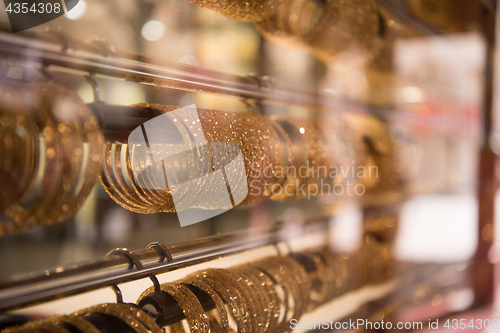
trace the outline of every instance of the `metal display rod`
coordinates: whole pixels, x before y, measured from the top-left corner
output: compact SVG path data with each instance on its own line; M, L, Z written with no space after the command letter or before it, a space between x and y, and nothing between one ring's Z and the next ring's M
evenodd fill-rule
M277 224L259 231L244 232L212 237L196 241L166 247L159 243L150 244L146 250L130 252L125 249L116 249L104 258L96 260L58 268L39 274L29 275L0 283L0 311L10 310L36 304L101 288L148 277L233 254L263 246L275 244L298 237L327 230L329 220L325 218L305 224L298 233L291 234Z
M77 42L61 32L52 32L48 31L23 35L0 32L0 57L15 63L23 62L27 64L58 70L75 70L97 75L101 77L118 79L145 84L195 92L215 93L235 96L245 99L255 99L266 103L291 104L312 107L322 107L322 101L315 92L296 89L279 85L272 79L268 77L260 77L256 75L242 76L218 72L184 64L151 58L127 52L118 51L102 40L89 43Z

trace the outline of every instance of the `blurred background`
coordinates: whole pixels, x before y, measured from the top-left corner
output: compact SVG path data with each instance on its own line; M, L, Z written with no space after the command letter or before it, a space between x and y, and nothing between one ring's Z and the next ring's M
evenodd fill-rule
M479 231L477 194L480 150L484 143L482 110L485 83L484 78L487 44L483 36L474 29L446 34L421 36L401 36L391 44L391 80L379 72L374 74L366 70L364 61L356 49L339 52L329 61L299 43L277 41L263 37L253 23L235 20L183 0L81 0L72 11L50 22L49 26L60 27L73 38L86 41L103 38L117 49L156 58L244 76L253 73L270 76L280 83L317 92L330 102L328 112L334 114L371 114L387 122L397 149L397 159L406 183L403 200L399 203L399 226L393 248L395 258L401 262L456 264L457 273L467 268L476 252L479 238L490 241L494 238L493 224ZM321 214L329 216L335 246L343 251L355 248L362 240L363 203L318 197L283 201L265 201L242 206L205 221L181 228L174 213L143 215L130 212L117 205L98 184L77 214L63 223L35 228L27 233L0 238L0 278L4 280L20 274L43 270L65 264L100 258L117 246L137 251L155 240L168 245L265 225L279 219L293 224ZM185 106L194 104L198 107L229 111L246 111L247 107L241 100L221 95L187 92L121 81L97 79L103 101L110 104L126 105L143 102ZM55 80L73 90L87 103L93 102L92 89L81 75L55 74ZM301 117L311 116L310 110L296 106L262 105L262 112L267 115L285 114ZM464 309L474 301L472 286L465 286L451 303L450 308ZM25 78L31 74L21 67L2 65L0 74L13 78ZM492 148L500 149L500 123L495 106ZM5 11L0 3L0 22L9 23ZM499 257L493 248L491 258ZM44 30L45 25L30 30ZM500 197L494 207L500 207Z

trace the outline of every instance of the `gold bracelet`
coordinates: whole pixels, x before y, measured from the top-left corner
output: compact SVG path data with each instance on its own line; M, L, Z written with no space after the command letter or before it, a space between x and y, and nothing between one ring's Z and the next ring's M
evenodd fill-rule
M223 280L206 275L204 271L201 271L188 275L188 278L198 279L202 282L206 284L217 292L226 304L227 302L231 309L229 313L234 319L237 324L237 331L240 333L252 332L253 327L251 326L250 314L247 307L247 302L244 301L239 291L227 282Z
M311 310L324 303L328 301L328 297L330 294L330 282L328 278L326 270L326 266L318 254L313 253L306 251L301 253L301 255L305 256L313 263L315 267L315 271L308 274L309 278L311 282L311 290L316 292L316 298L313 298L311 294L311 301L309 305L309 309Z
M35 322L30 322L26 324L25 323L26 328L31 329L39 329L45 332L50 333L70 333L68 330L63 327L59 326L54 323L47 321L43 320L45 321Z
M155 211L151 209L144 208L141 202L130 193L126 192L118 186L118 182L115 177L112 160L112 143L108 143L104 145L103 152L103 170L100 178L102 186L111 198L119 205L133 212L147 214L154 213Z
M79 316L73 316L75 315L68 316L64 315L62 316L58 316L49 318L48 321L50 321L56 323L66 323L74 327L80 331L82 332L89 333L100 333L100 331L90 322L83 317Z
M150 176L150 171L145 176L143 171L139 176L142 179L147 176L149 180L142 182L145 184L155 184L156 190L151 189L147 186L141 187L133 173L133 167L131 163L130 152L129 147L127 144L126 153L126 166L128 177L134 189L138 194L141 193L149 198L155 202L157 206L161 207L159 211L166 212L174 212L175 209L173 201L172 194L169 188L164 189L157 182L155 178Z
M266 330L269 325L270 318L268 316L269 312L267 308L269 303L268 296L262 288L258 288L260 282L243 270L235 270L234 268L224 269L229 272L233 275L238 277L238 281L242 286L249 296L248 301L251 302L255 309L254 316L256 319L258 328L263 331Z
M342 258L341 255L335 255L330 252L325 246L317 252L317 253L324 262L325 263L326 273L329 281L329 285L331 286L328 298L330 300L342 294L347 291L347 272L346 259Z
M133 329L139 333L148 333L147 328L138 319L133 316L128 312L124 311L122 307L121 310L117 305L117 303L107 303L103 304L100 304L75 312L74 315L81 316L92 313L100 313L110 315L115 317L121 320Z
M203 271L204 276L212 277L224 281L230 285L241 294L242 301L246 303L246 307L250 318L250 322L253 331L259 332L263 329L260 325L259 315L261 315L261 310L256 304L257 301L252 293L251 293L247 284L241 276L239 276L230 270L224 269L207 269Z
M38 328L39 327L25 326L30 323L25 323L27 324L12 326L8 327L2 330L2 333L47 333Z
M119 309L125 312L129 312L132 316L144 324L145 327L152 333L162 333L162 332L161 328L157 325L153 318L146 314L145 312L138 308L128 304L122 303L117 303L116 305L118 309Z
M183 312L191 328L191 332L198 333L206 333L210 332L210 328L209 323L202 306L196 297L184 284L172 283L161 284L161 290L172 296L179 305Z
M268 258L252 263L253 266L260 269L273 277L277 284L283 289L285 297L284 296L283 304L285 308L284 315L280 324L276 327L276 332L283 332L289 330L289 320L294 319L298 319L296 316L297 312L297 308L302 303L300 299L302 296L299 288L297 282L289 278L294 278L291 274L280 262L279 258L275 257ZM290 314L290 295L293 300L294 306Z
M253 285L260 299L260 303L263 309L266 320L265 329L268 331L273 331L277 324L279 317L279 300L273 282L270 277L263 272L254 267L249 264L234 267L235 271L246 274L250 281Z
M187 277L180 281L184 284L191 285L201 290L209 295L213 301L216 307L219 316L220 324L219 331L222 333L229 333L229 328L228 313L223 301L217 292L208 285L201 280L191 277ZM212 331L214 330L211 322L210 326ZM207 315L210 323L211 316Z
M112 170L119 187L124 193L126 193L127 197L132 198L139 203L140 206L145 207L155 206L155 202L149 200L146 196L141 196L140 192L134 191L136 188L130 189L126 180L123 173L122 165L121 160L123 148L124 146L127 147L126 145L118 144L113 144L112 155L111 154L113 168ZM127 150L125 148L125 153Z
M137 196L133 191L128 188L128 186L123 178L121 169L117 170L115 168L116 163L119 163L121 156L121 145L113 144L109 143L105 145L104 153L105 159L105 163L104 165L107 176L107 178L114 190L119 196L117 199L125 200L126 203L135 207L140 210L145 210L149 207L141 200Z

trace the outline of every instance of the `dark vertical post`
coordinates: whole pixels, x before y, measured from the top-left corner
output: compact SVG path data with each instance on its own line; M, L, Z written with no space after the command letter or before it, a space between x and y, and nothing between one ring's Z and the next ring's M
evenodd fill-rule
M493 292L494 280L493 265L488 258L488 254L493 242L494 208L494 204L497 185L495 170L497 158L496 154L492 151L490 141L491 141L493 110L493 90L495 42L496 0L494 0L495 8L483 8L481 24L483 24L482 31L487 43L487 57L485 69L484 95L483 102L483 133L484 141L481 148L479 161L478 194L479 213L478 218L478 247L473 262L473 285L475 293L475 307L492 303L493 299Z

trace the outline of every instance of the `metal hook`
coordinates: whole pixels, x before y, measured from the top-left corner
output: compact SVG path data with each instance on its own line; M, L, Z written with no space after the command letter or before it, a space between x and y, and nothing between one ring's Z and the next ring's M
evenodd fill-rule
M173 262L173 259L171 254L167 247L163 244L159 242L155 242L148 244L146 248L149 249L153 249L157 251L160 255L160 259L159 262L163 262L165 261L169 262ZM154 290L157 292L161 292L161 287L159 282L156 276L154 275L149 277L152 281L154 286Z
M115 255L119 255L126 256L129 260L130 258L130 268L128 269L132 269L135 266L138 270L142 270L143 266L139 259L131 252L128 249L124 248L116 248L108 253L106 256ZM151 275L150 278L154 286L155 290L156 291L160 291L161 289L160 283L155 275Z
M116 296L117 303L124 303L123 300L123 296L121 291L117 285L113 285L111 286Z
M163 244L159 242L155 242L148 244L147 249L154 249L161 255L160 262L166 261L171 262L173 262L173 260L172 256L167 247Z
M86 76L85 77L85 78L87 82L92 87L94 99L94 102L101 102L101 99L99 87L93 75L91 74Z
M142 264L138 258L127 249L125 248L117 248L112 250L105 256L117 255L121 255L126 257L131 260L130 261L129 263L130 265L129 269L131 269L135 266L136 266L138 270L142 270L143 268Z

